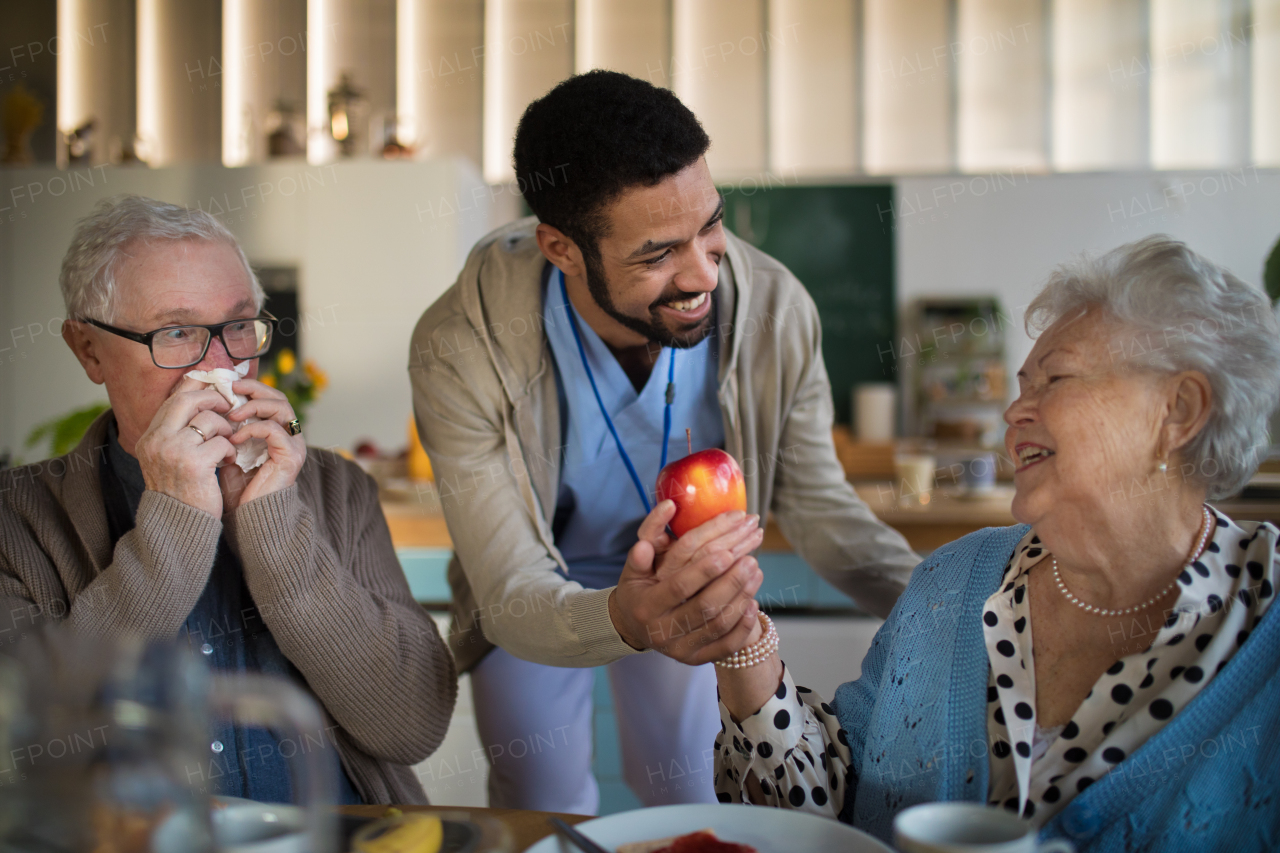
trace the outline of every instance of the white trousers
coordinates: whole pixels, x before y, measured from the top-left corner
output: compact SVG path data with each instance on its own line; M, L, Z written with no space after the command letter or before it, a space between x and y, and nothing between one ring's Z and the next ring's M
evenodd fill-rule
M499 648L488 653L470 673L478 731L490 759L489 806L596 815L600 794L592 771L594 669L554 667L523 661ZM645 806L717 802L713 788L713 744L720 727L714 665L690 667L653 651L624 658L607 666L621 745L623 779Z

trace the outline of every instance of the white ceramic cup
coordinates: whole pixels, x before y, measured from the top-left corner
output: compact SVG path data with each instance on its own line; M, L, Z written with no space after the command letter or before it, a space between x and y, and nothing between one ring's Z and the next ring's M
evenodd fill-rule
M894 819L894 846L903 853L1075 853L1074 845L1058 838L1038 845L1036 828L1007 810L966 802L939 802L914 806L900 812Z

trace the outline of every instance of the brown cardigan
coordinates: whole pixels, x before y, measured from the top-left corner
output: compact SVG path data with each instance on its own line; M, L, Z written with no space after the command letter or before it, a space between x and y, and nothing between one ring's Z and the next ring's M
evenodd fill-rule
M357 791L369 803L426 803L425 793L410 767L434 753L446 734L457 695L455 663L429 615L413 600L397 559L373 481L352 463L328 451L312 448L294 486L244 504L222 521L157 491L144 492L134 527L111 549L98 469L105 458L108 412L93 423L77 448L68 455L0 473L0 648L7 647L42 621L60 621L90 635L174 639L206 585L223 529L242 561L246 582L261 616L284 654L299 670L334 724L341 762Z

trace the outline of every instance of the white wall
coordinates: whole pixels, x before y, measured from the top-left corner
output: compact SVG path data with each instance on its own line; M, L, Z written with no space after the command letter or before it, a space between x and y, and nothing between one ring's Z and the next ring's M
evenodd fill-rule
M1018 370L1033 344L1021 330L1025 308L1055 265L1089 252L1101 252L1154 233L1168 233L1260 289L1264 260L1280 234L1280 171L1248 168L1226 172L1140 173L1030 176L1018 171L996 176L961 175L908 178L897 182L893 213L897 229L897 288L900 307L922 296L996 294L1016 325L1008 339L1009 377Z
M76 219L89 211L98 198L121 192L137 192L214 211L238 235L254 262L300 265L304 317L303 346L330 374L332 387L314 409L308 437L315 444L348 446L364 435L391 449L403 445L410 406L406 366L409 333L418 316L454 279L471 244L496 221L510 218L517 202L507 187L484 188L474 168L460 161L417 163L357 161L319 167L296 162L235 169L212 166L153 170L103 167L73 171L43 169L0 172L0 449L18 450L33 424L106 396L86 379L56 334L63 313L56 277ZM1030 176L1019 171L996 176L942 175L899 179L893 211L884 214L896 227L899 306L922 296L996 294L1018 324L1009 340L1009 374L1016 372L1032 343L1020 331L1022 311L1054 265L1086 251L1102 251L1151 233L1167 232L1259 287L1263 260L1280 233L1280 171L1247 168L1231 172L1143 173Z
M422 162L359 161L317 166L298 161L234 169L212 166L159 169L103 167L64 171L47 168L0 172L0 448L23 453L22 443L32 426L78 406L105 399L105 391L91 384L57 334L64 314L57 276L77 219L90 212L98 199L120 193L138 193L213 212L236 234L253 263L299 266L302 351L330 374L331 386L312 411L307 435L312 444L347 446L364 436L391 450L405 445L411 406L407 366L409 336L418 317L454 280L471 245L489 229L494 200L473 166L461 160Z

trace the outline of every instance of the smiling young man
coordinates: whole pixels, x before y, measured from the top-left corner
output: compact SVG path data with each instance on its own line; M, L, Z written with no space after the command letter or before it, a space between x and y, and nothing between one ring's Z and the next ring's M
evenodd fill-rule
M726 232L721 222L724 205L703 157L711 142L693 115L672 93L618 73L598 71L569 79L529 106L517 130L514 157L518 184L535 215L494 232L476 245L457 283L425 313L415 332L409 360L418 428L433 466L455 553L449 574L454 594L451 646L462 668L470 671L477 723L490 760L490 805L593 814L599 801L591 771L593 667L607 664L619 728L624 778L644 804L714 801L711 744L720 727L711 665L741 648L759 623L753 597L763 578L752 554L763 540L759 515L772 511L789 540L809 563L876 615L887 615L917 560L901 537L878 522L845 481L831 439L832 408L815 307L800 284L781 265ZM749 513L724 513L672 542L663 531L674 510L669 501L650 508L662 460L683 457L687 428L695 450L723 446L745 471Z

